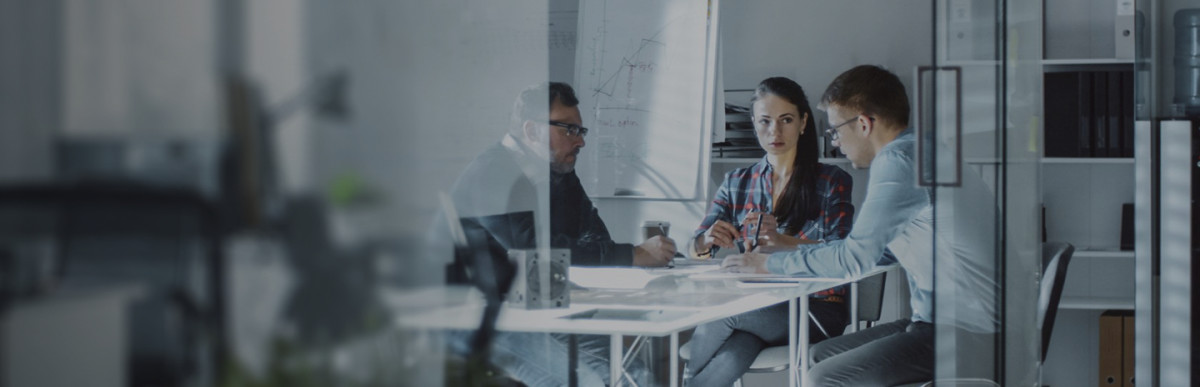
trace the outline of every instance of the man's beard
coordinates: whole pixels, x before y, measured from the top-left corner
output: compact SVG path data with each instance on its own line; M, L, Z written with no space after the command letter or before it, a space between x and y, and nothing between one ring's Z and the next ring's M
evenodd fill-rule
M567 163L551 162L551 171L557 173L562 174L571 173L574 169L574 163Z
M552 160L551 163L551 170L556 173L563 174L569 173L574 170L575 164L578 160L578 156L580 152L577 147L561 159L569 159L572 161L561 161L563 162Z

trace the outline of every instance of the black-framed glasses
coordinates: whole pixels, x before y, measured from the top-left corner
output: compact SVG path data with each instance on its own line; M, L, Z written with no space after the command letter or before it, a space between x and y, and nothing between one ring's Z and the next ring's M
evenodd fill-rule
M838 130L839 128L857 120L861 114L853 117L839 124L831 126L831 127L825 130L827 135L831 141L837 141L840 137ZM874 121L874 117L866 116L869 120Z
M549 121L549 125L561 127L566 129L567 135L574 137L582 137L586 136L589 130L585 127L568 123L561 122L557 121Z

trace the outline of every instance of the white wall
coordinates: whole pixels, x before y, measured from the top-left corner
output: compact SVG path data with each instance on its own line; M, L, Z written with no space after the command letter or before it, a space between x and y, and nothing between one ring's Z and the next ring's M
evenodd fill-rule
M78 134L148 132L208 136L215 135L221 126L217 97L215 13L214 0L179 2L137 1L111 2L64 1L65 29L63 40L63 113L62 134Z
M874 1L868 0L812 1L763 0L751 2L722 1L721 24L723 37L725 88L730 89L754 88L763 78L779 75L791 78L800 84L815 103L831 80L842 72L856 65L867 64L881 65L896 73L907 88L912 89L912 72L915 66L931 63L932 16L928 1Z
M54 166L51 150L52 138L60 123L60 80L56 69L63 64L58 42L62 35L62 6L60 1L0 1L0 179L5 181L49 178Z

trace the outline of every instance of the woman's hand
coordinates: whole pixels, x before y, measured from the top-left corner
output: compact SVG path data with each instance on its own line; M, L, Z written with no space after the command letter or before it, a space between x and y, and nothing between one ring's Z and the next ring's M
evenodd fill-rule
M722 261L722 268L731 272L744 273L769 274L766 268L766 262L769 255L753 252L742 254L736 254L728 256Z
M747 230L746 243L745 250L749 251L758 246L773 246L783 241L778 231L778 223L776 218L770 213L758 212L749 212L743 221L743 230ZM758 241L752 241L755 232L754 227L760 227L758 231ZM761 225L758 223L761 217ZM752 246L748 244L755 244Z
M779 228L777 219L769 213L753 212L747 215L746 220L743 227L752 227L757 224L758 216L763 218L756 250L766 253L793 249L800 245L823 243L825 241L803 239L793 236L778 233ZM748 252L754 246L745 246Z
M738 236L738 229L730 223L722 220L717 220L709 229L702 234L702 240L696 244L697 253L701 253L711 248L715 245L724 248L735 248L734 242Z

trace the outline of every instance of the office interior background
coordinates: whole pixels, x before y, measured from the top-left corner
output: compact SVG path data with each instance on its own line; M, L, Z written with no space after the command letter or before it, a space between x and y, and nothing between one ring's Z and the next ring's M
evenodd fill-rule
M629 26L593 24L604 0L420 1L200 0L187 2L10 0L0 7L0 386L99 385L443 385L446 353L437 333L402 328L394 320L447 300L411 301L422 289L441 286L453 255L439 197L470 161L506 133L513 97L530 83L571 82L581 94L603 89L595 80L597 46ZM675 240L689 239L726 171L753 163L756 156L730 145L725 104L747 106L750 89L767 76L795 79L814 101L837 74L858 64L878 64L899 75L928 126L950 128L932 135L938 157L932 180L951 179L958 169L979 173L997 194L995 222L1006 337L989 350L1005 358L994 366L999 379L1055 386L1111 385L1196 386L1194 279L1197 232L1195 196L1200 110L1200 7L1190 0L920 1L711 1L701 54L702 95L675 95L671 86L647 85L653 105L698 100L699 106L677 109L700 125L639 133L631 147L603 131L621 126L584 111L584 125L594 129L580 158L579 174L616 241L638 243L646 220L668 220ZM1064 241L1076 247L1044 362L1036 324L1041 242ZM886 284L881 321L908 316L907 285L896 279ZM869 171L853 169L824 143L821 156L855 178L854 203L861 203ZM622 68L629 82L670 57L651 58ZM747 375L746 385L783 385L785 375ZM970 351L961 347L943 355L953 359ZM698 149L670 147L692 140Z

